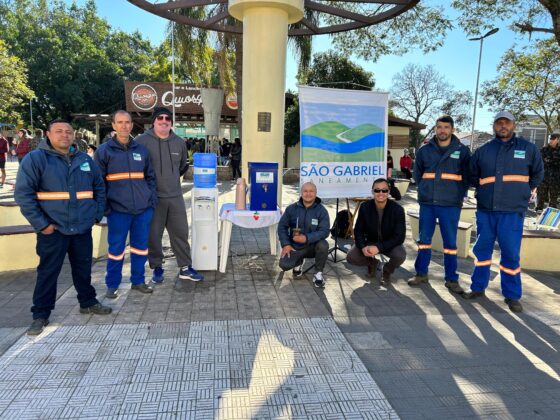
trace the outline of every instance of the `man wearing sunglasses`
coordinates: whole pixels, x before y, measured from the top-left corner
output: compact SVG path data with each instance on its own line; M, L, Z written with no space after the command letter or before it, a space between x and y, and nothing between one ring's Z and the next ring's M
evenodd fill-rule
M187 146L183 139L176 135L172 130L173 123L172 114L167 108L158 107L153 110L152 119L153 128L134 139L139 143L147 147L149 151L156 176L158 200L150 225L148 259L150 267L154 270L152 278L154 283L160 283L164 280L162 240L164 229L167 229L170 239L171 247L177 259L177 263L180 268L179 278L195 281L202 281L204 277L192 267L191 251L188 239L188 224L185 204L182 193L181 184L181 177L186 172L189 163Z
M368 272L368 277L374 277L379 263L377 257L380 253L390 258L388 263L383 266L382 281L386 285L390 283L392 273L406 260L406 252L403 246L406 230L404 209L393 200L389 200L390 186L389 181L383 178L379 178L374 181L372 188L373 200L368 200L360 206L356 223L354 230L355 244L347 254L347 261L351 264L359 266L367 266Z
M416 286L429 281L428 270L431 258L432 239L436 226L436 220L439 224L444 247L445 286L454 293L462 294L463 290L458 281L459 277L457 271L457 247L456 242L458 225L463 202L469 183L469 171L470 151L454 134L454 122L451 116L442 116L436 120L435 136L426 144L418 150L414 170L414 178L418 186L417 190L420 209L418 248L418 254L415 263L416 276L407 282L411 286Z

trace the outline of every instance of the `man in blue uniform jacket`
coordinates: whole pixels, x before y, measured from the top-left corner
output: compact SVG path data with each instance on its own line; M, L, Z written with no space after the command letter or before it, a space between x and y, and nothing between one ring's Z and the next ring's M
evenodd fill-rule
M484 296L489 280L493 249L496 238L500 247L501 257L499 266L501 279L501 289L507 305L512 312L523 312L520 300L522 295L520 257L520 250L523 228L524 215L527 210L529 199L545 176L540 152L535 145L515 134L515 118L510 112L502 111L495 116L494 123L495 138L477 149L471 160L471 182L476 188L477 210L477 239L473 249L476 258L474 271L471 277L472 282L471 290L463 295L466 299L474 299Z
M66 255L69 257L74 285L80 305L80 313L105 315L111 313L112 309L99 303L96 298L96 292L91 283L91 272L93 247L91 229L94 224L102 219L105 205L105 191L101 174L91 158L85 153L78 151L73 144L74 132L70 124L62 120L55 120L49 124L47 135L48 139L41 142L38 148L27 155L22 161L16 180L15 199L19 205L22 213L37 232L37 242L36 251L40 259L37 269L37 280L33 296L33 322L27 331L28 335L39 335L48 323L49 317L55 306L57 281Z
M435 136L425 145L418 150L414 170L414 178L418 186L418 200L420 207L418 253L415 263L416 276L407 283L411 286L417 286L428 281L428 269L431 258L432 237L438 220L444 247L445 286L451 291L460 295L464 292L458 281L459 277L457 271L457 247L456 242L458 225L464 197L469 184L468 172L469 168L470 151L454 134L454 122L451 116L442 116L436 120Z
M324 287L326 282L323 271L328 255L328 244L327 240L330 225L328 212L317 196L317 186L309 181L302 185L300 199L287 207L278 224L278 235L282 248L279 266L284 272L292 269L295 276L301 275L301 269L305 258L315 258L315 272L313 282L316 288Z
M130 234L131 289L143 293L152 293L153 289L145 284L145 264L148 258L148 237L150 223L157 200L155 176L147 148L130 138L132 119L129 113L121 109L112 115L112 126L117 134L98 148L95 154L95 160L106 183L107 198L108 244L109 242L106 278L107 291L105 296L112 299L117 298L119 285L122 279L122 270L125 254L126 239Z

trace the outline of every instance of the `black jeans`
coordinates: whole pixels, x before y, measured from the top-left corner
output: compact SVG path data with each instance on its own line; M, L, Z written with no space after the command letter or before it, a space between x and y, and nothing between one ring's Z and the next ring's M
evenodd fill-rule
M40 259L39 265L37 269L37 280L33 296L33 305L31 309L34 319L42 318L47 320L55 306L57 285L57 280L63 265L66 254L68 254L71 267L73 282L81 308L89 307L98 303L95 290L91 283L92 252L93 248L91 230L85 233L77 235L65 235L57 231L49 235L38 233L36 251Z
M234 180L241 176L241 172L240 167L241 160L236 160L232 159L231 162L232 172L232 176Z
M287 256L280 258L279 265L283 271L287 271L297 266L301 265L305 258L315 258L315 266L316 270L322 272L326 263L328 255L328 243L325 239L320 241L310 244L301 249L292 251L289 257Z
M399 245L382 253L382 254L389 257L389 261L384 265L384 270L390 274L392 274L397 268L403 264L406 259L406 252L403 245ZM362 250L354 245L347 254L347 260L349 264L360 266L373 266L375 263L373 257L367 257L363 254Z

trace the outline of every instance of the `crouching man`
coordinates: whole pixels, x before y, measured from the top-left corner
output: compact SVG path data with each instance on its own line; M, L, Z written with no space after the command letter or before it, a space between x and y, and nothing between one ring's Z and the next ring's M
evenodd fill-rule
M386 255L389 259L388 263L384 265L382 276L382 282L388 284L395 269L402 265L406 258L406 252L403 246L406 230L404 209L394 201L389 199L390 186L386 179L379 178L374 181L372 189L373 199L367 201L360 206L358 216L354 230L355 244L347 254L347 261L351 264L359 266L368 266L368 277L374 277L379 261L376 257L380 254Z
M328 212L317 196L317 188L313 183L309 182L302 185L300 199L287 207L278 225L278 234L282 248L279 266L284 271L294 269L294 276L301 275L301 268L305 258L315 258L315 267L316 271L313 281L315 287L324 287L326 281L323 272L328 255L328 244L326 240L329 234L330 221Z

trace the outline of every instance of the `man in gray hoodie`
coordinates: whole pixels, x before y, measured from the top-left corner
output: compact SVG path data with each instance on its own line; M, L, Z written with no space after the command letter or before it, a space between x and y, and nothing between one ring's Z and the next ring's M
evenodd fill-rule
M158 204L154 211L150 227L148 260L151 268L154 270L152 280L156 283L162 283L164 278L162 240L164 229L167 229L170 239L171 246L177 259L177 263L180 268L179 278L195 281L202 281L204 277L192 267L191 251L188 239L188 224L185 205L181 188L181 177L188 168L188 153L185 141L172 131L173 117L171 112L165 108L159 107L154 109L152 116L153 128L148 130L143 134L135 138L138 143L144 145L149 151L156 177L158 200Z

